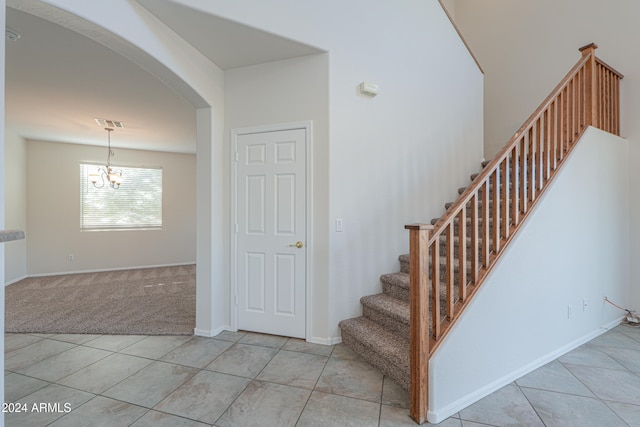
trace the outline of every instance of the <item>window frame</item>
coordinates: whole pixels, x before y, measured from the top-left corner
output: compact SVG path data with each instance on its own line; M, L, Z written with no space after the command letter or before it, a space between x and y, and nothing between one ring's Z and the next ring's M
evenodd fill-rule
M119 189L113 189L107 182L103 188L95 188L89 179L89 172L92 168L105 167L104 163L88 161L81 161L79 165L80 173L80 193L79 198L80 232L109 231L162 231L164 224L164 170L162 166L139 165L111 165L112 169L123 171L123 181ZM127 191L127 169L130 178L134 175L131 171L136 169L155 171L159 171L159 176L153 177L152 172L148 178L154 178L160 181L152 184L158 186L159 200L155 200L158 209L151 214L155 216L155 221L143 222L130 222L119 225L114 221L105 225L97 224L95 220L98 216L85 215L89 211L86 207L87 201L85 193L103 191L106 197L98 198L98 204L101 200L103 205L112 200L108 199L110 192L116 195L123 190ZM140 200L138 186L128 192L126 200L118 202L130 207L133 202ZM144 213L141 209L136 215L143 215Z

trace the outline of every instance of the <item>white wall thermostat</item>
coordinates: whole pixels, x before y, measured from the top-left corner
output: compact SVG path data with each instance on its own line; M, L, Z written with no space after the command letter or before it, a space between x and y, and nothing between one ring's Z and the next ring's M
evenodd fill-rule
M376 96L377 95L379 91L379 87L375 84L370 82L365 82L363 81L360 85L360 92L366 95L372 96Z

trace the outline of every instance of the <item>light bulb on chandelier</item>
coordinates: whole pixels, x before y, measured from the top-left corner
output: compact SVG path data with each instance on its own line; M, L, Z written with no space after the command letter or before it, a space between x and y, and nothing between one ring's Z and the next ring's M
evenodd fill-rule
M108 183L111 188L118 189L123 181L122 170L112 168L110 164L110 159L115 155L111 148L110 135L114 128L105 128L108 134L108 153L106 166L97 168L95 171L89 172L88 177L93 186L97 188L102 188Z

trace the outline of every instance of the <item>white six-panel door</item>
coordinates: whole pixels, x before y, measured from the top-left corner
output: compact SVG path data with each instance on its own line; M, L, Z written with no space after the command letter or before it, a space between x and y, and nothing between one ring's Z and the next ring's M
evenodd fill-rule
M237 325L239 329L303 338L305 337L306 267L306 133L305 128L261 133L243 134L237 136L236 175L236 224L236 255Z

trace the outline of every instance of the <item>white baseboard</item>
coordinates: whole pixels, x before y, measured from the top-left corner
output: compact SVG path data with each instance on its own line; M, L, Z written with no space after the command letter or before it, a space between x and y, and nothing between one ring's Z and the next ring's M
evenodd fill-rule
M341 337L331 337L327 338L311 337L306 340L307 342L316 344L327 345L334 345L338 344L342 342Z
M223 326L215 329L209 330L205 330L197 328L194 328L194 335L196 336L209 337L214 337L224 331L233 331L233 329L229 326Z
M29 277L30 276L25 275L24 276L14 279L8 282L5 282L5 287L18 282L25 279Z
M52 276L74 274L93 273L102 272L117 271L130 270L141 269L154 268L169 267L191 265L196 265L195 261L193 262L178 263L168 264L154 265L138 266L122 267L105 269L99 269L81 270L60 272L46 273L29 274L24 278L31 277L39 277Z
M435 424L439 423L483 398L531 372L562 356L572 350L586 343L621 323L623 317L621 317L555 350L522 367L471 393L446 406L435 411L428 410L427 417L428 422Z

